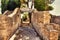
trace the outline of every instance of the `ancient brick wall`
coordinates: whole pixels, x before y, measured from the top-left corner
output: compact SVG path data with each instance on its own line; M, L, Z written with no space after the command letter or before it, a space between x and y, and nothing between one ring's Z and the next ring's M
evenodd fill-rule
M53 27L53 25L48 24L44 25L43 23L38 23L40 24L33 23L33 25L39 35L45 40L58 40L58 36L59 34L57 29L56 31ZM55 27L55 26L54 25L54 27Z
M51 17L49 12L47 11L34 11L32 14L32 18L31 19L33 23L33 21L37 23L43 22L41 23L45 24L49 24L50 22Z
M8 15L1 15L0 18L0 40L9 40L9 39L16 30L21 24L20 12L19 8L16 8L13 12L12 14Z
M11 23L13 23L12 19L6 16L7 15L4 15L0 16L0 40L7 40L8 38L6 37L10 36L10 32L12 32L12 30L11 30L13 26L13 24Z
M51 17L49 12L47 11L34 11L32 14L31 20L34 28L35 28L38 34L45 40L58 40L59 31L58 31L60 26L59 25L54 23L50 23Z

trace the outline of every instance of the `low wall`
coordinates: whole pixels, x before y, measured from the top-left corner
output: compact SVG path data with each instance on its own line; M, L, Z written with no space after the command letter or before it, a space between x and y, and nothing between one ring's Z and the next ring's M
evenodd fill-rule
M9 39L13 34L16 30L21 24L20 11L19 7L18 9L17 7L12 13L7 15L5 14L1 15L0 18L0 40L9 40Z

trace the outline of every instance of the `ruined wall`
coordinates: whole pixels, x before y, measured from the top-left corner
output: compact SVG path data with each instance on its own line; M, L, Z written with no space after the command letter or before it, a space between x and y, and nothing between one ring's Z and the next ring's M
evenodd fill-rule
M41 37L45 40L58 40L58 34L59 36L58 30L57 30L52 27L56 27L51 24L48 24L44 25L43 23L38 23L40 24L33 23L33 25L40 37Z
M36 30L39 35L45 40L58 40L59 31L58 31L60 26L59 25L54 23L50 23L51 17L49 12L47 11L43 11L37 12L39 11L35 11L32 13L32 17L31 18L33 19L31 19L33 26Z
M13 34L16 30L21 24L20 12L19 8L17 8L13 11L14 12L9 15L1 15L0 18L0 40L9 40L9 39Z
M32 14L32 20L31 18L32 22L35 21L37 23L43 22L41 23L45 24L49 24L50 22L51 17L49 12L47 11L34 11Z
M13 19L6 16L7 15L4 15L0 16L1 17L0 20L0 40L7 40L8 38L6 37L9 37L12 31L13 23Z

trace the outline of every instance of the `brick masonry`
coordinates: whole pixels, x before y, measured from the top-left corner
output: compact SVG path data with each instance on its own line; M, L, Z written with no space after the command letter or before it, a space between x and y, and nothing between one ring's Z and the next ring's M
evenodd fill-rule
M45 40L58 40L58 36L59 34L58 30L57 30L54 28L52 27L56 27L55 26L48 24L44 25L46 24L40 23L39 24L33 23L34 27L39 35Z
M51 17L49 12L47 11L43 11L37 12L39 11L34 11L32 14L31 20L34 27L39 35L45 40L58 40L59 30L60 25L59 27L59 25L54 23L50 23Z
M44 24L49 24L50 22L51 17L49 12L47 11L34 11L32 14L32 19L30 20L35 21L39 23L42 22Z
M12 15L13 13L15 14L11 16L5 15L1 15L0 18L0 40L9 40L9 39L16 30L21 24L21 22L20 18L21 20L20 16L20 12L19 8L17 8L13 11ZM10 15L11 15L11 14L10 13Z

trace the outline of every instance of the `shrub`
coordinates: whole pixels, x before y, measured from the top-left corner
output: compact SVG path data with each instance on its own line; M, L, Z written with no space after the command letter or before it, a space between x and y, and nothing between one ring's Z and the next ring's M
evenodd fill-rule
M53 10L53 7L52 6L48 6L48 10Z
M20 0L1 0L2 4L1 8L2 6L2 13L6 10L13 10L17 7L20 7L21 3L20 4Z
M44 0L35 0L34 2L36 3L34 4L36 9L39 11L41 11L52 10L53 8L54 7L47 5L50 3L48 3Z
M7 11L7 5L9 0L1 0L2 6L1 4L2 10L2 14L6 9Z

